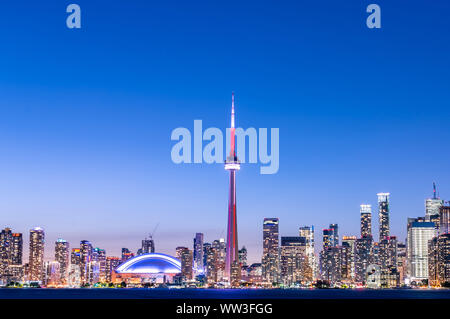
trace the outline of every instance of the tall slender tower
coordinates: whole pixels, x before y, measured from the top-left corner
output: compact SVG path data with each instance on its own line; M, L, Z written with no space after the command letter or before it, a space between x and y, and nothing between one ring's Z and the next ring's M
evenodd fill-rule
M372 235L371 220L371 216L372 212L371 205L365 204L361 204L360 207L361 221L360 225L361 233L361 238L367 237L371 237Z
M238 285L241 277L238 249L236 205L236 171L240 169L240 164L235 151L235 122L234 99L234 92L232 98L231 124L230 133L230 153L225 163L225 169L230 172L228 216L227 242L226 251L225 276L231 285L235 286Z
M390 193L379 193L377 194L378 198L379 218L379 239L380 241L390 236L389 217L389 199Z
M44 252L45 234L43 229L39 227L30 230L29 256L29 277L30 281L42 281L43 279Z

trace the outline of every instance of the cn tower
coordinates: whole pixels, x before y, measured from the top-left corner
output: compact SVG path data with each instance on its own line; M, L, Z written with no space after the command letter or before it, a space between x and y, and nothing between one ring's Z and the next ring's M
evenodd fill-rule
M225 276L230 284L233 286L237 286L241 278L238 250L237 225L236 196L236 171L240 169L240 164L235 151L235 121L234 98L234 92L232 96L231 125L230 132L230 153L225 162L225 169L230 172L229 194L228 213L228 221L227 236L226 251L225 272Z

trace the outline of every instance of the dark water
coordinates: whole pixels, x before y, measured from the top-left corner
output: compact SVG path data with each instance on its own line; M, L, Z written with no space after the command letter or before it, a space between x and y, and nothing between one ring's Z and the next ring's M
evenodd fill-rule
M11 288L0 289L0 299L450 299L450 289L431 290L425 289L401 289L371 290L359 289L355 290L349 289L342 290L338 289L310 290L305 289L299 290L282 290L274 289L270 290L254 289L239 290L235 289L149 289L142 288L138 289L88 289L45 289L27 288L23 289Z

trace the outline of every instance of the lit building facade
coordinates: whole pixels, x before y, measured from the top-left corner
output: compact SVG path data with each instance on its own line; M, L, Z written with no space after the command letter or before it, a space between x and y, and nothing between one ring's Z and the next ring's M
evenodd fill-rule
M341 258L342 280L349 282L354 282L356 274L355 273L355 262L356 240L357 240L356 236L344 236L342 240L341 254Z
M434 182L433 184L433 197L425 200L425 213L426 211L425 217L426 221L431 221L432 217L435 216L439 216L440 208L444 205L444 201L440 199L437 195L436 186Z
M420 281L428 279L428 244L437 234L434 223L421 221L416 221L416 219L409 219L407 230L407 251L409 276L411 281Z
M329 282L331 286L334 286L340 282L342 277L342 267L341 260L342 252L340 247L335 247L333 246L325 248L321 251L320 258L320 271L321 279Z
M30 230L29 258L29 281L35 281L42 282L44 278L43 279L44 255L45 233L43 229L39 227Z
M361 237L372 237L372 210L371 205L365 204L361 204L360 207L360 219L361 217L360 223L360 227Z
M3 278L6 274L7 269L11 262L12 234L12 232L10 228L6 228L1 231L0 236L0 276Z
M441 206L439 210L439 234L446 234L450 233L450 206Z
M106 266L105 273L107 283L112 281L112 277L111 277L113 270L115 270L121 263L121 258L113 256L110 256L106 257Z
M366 279L366 271L368 267L372 262L373 258L373 252L372 237L364 237L362 238L358 238L355 242L355 280L359 283L364 284Z
M92 244L88 241L83 239L80 243L80 268L81 280L83 284L89 284L89 265L90 263L93 259L93 249Z
M309 265L309 266L312 270L313 274L313 278L317 277L316 269L317 269L315 250L314 231L314 226L303 226L299 228L299 236L305 238L306 244L305 252L308 259Z
M181 274L185 280L192 280L193 278L193 269L194 265L193 260L193 252L186 247L178 247L176 248L178 259L179 257L180 263L180 267Z
M58 239L55 243L55 261L59 263L59 270L61 277L60 279L62 284L65 284L67 281L68 272L69 268L69 244L66 240L62 239Z
M378 198L379 220L379 239L380 241L386 237L390 236L389 214L390 212L389 207L389 203L390 193L379 193L377 194Z
M262 269L262 275L265 282L270 284L275 283L279 281L279 222L278 218L264 218L263 225L263 246Z
M203 274L204 272L204 258L203 253L204 249L203 244L204 246L204 234L202 233L196 233L194 240L193 247L194 268L196 272L196 274Z
M306 254L306 242L305 237L296 236L294 237L281 237L280 267L281 279L286 286L290 286L294 284L299 284L303 282L308 282L312 281L312 269L310 269Z
M331 237L331 246L334 247L338 247L339 245L339 237L338 224L330 224L329 229L331 229L332 232Z
M448 286L450 283L450 234L449 233L445 234L442 234L437 237L434 237L429 243L428 255L429 277L429 285L434 286Z
M44 265L44 273L43 284L47 286L48 287L52 287L59 286L61 283L61 277L60 266L59 262L55 261L50 261L52 262L45 262Z

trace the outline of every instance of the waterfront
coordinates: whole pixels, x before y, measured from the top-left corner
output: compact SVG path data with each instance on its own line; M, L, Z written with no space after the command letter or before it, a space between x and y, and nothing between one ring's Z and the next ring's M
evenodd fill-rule
M0 299L450 299L450 289L385 289L381 290L359 289L244 289L148 289L144 288L108 289L95 288L73 289L6 288L0 289Z

